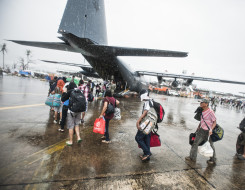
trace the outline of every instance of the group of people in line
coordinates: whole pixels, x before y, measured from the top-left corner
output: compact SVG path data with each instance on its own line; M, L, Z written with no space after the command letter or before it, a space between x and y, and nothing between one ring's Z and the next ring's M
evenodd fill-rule
M82 141L79 130L79 125L84 122L85 115L88 110L88 102L89 94L93 94L94 87L96 91L96 96L99 96L99 93L103 93L102 97L104 97L103 102L103 108L99 117L104 118L106 123L105 128L106 128L105 133L101 138L103 143L111 143L109 136L109 124L110 120L114 117L113 113L111 114L106 114L107 105L110 103L114 106L118 105L119 101L114 98L113 94L116 88L116 85L114 81L109 82L105 82L102 86L99 84L94 85L94 84L91 80L86 83L82 80L80 80L77 86L74 81L74 76L69 83L67 82L65 77L59 78L55 76L53 80L50 81L50 87L48 95L53 94L61 94L61 103L59 107L54 107L50 109L54 111L54 123L59 123L61 127L57 130L63 133L66 124L69 131L69 140L65 143L70 147L73 143L73 135L75 131L77 138L77 143L80 143ZM86 106L85 111L81 112L72 112L69 108L69 100L71 93L74 89L81 91L85 98L86 102ZM60 119L58 122L58 113Z
M238 110L243 110L241 111L245 112L245 103L244 99L243 101L239 99L234 99L222 98L214 96L210 100L210 104L212 105L210 105L213 110L216 111L217 106L220 105L225 107L234 108Z
M79 130L79 125L84 122L85 114L88 109L88 97L89 93L93 93L93 86L90 80L87 84L82 80L80 80L78 86L72 81L70 82L66 82L65 78L60 78L54 77L54 80L50 82L50 88L49 93L57 93L61 94L61 101L63 102L60 107L55 107L55 118L54 122L58 123L57 117L60 112L60 126L59 131L64 132L64 128L67 119L67 128L69 131L69 140L65 143L70 147L73 143L73 135L75 130L77 138L77 143L80 143L82 141ZM202 108L202 115L201 120L196 130L196 137L191 147L190 154L185 159L188 161L196 162L198 147L203 141L209 141L210 144L213 150L213 154L207 162L209 164L216 164L216 153L213 141L209 138L212 134L214 129L216 125L216 117L214 112L209 106L210 101L207 99L202 99L200 103L200 107ZM150 150L150 143L151 135L150 133L147 135L143 133L140 127L140 123L147 114L150 108L150 104L152 100L149 96L149 90L143 90L140 94L140 98L144 103L143 107L142 114L136 122L136 126L138 130L135 139L140 146L143 151L143 155L139 157L143 161L149 161L152 154ZM111 143L109 135L109 124L110 120L114 117L114 113L106 114L108 104L112 104L115 108L120 102L113 97L113 93L115 89L114 85L113 81L110 90L107 85L103 84L106 87L103 90L104 94L103 107L99 116L100 118L104 118L106 123L105 128L105 133L101 138L103 143ZM71 93L74 89L80 90L83 94L86 100L86 108L84 112L73 113L69 108L69 100ZM95 84L96 95L101 92L100 86ZM245 160L245 148L244 149L243 154L238 157L240 159ZM245 146L245 133L244 131L243 138L241 145Z

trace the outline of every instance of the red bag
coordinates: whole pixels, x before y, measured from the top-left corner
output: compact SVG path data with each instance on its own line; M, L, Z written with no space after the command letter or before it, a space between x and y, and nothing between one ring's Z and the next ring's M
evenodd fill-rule
M161 146L161 141L158 134L156 133L151 132L150 147L157 147Z
M159 135L156 133L151 132L150 147L157 147L161 146L161 141ZM137 146L140 148L141 148L139 145Z
M93 133L94 132L95 133L104 134L105 132L105 120L102 118L97 118L94 123Z

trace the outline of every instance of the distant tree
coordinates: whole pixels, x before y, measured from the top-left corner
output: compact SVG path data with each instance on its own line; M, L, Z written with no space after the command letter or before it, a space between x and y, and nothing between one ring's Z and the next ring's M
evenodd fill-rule
M2 46L1 44L1 48L0 52L2 52L3 56L3 70L4 68L4 57L5 51L7 53L6 45L5 42Z
M30 60L31 50L26 50L27 62L26 69L30 68L29 67L29 63L32 62Z
M16 69L18 64L19 63L14 62L12 65L12 69Z
M25 70L27 69L28 65L28 63L25 63L24 57L23 59L22 57L19 59L20 69Z

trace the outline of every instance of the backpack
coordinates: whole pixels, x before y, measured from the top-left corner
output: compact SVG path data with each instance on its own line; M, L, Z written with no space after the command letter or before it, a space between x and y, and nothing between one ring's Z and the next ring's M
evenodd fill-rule
M243 138L243 134L242 133L238 136L236 144L236 150L237 154L243 155L244 153L244 145L241 145L241 143L244 139Z
M91 93L89 93L88 96L88 100L89 102L93 102L94 98L93 94Z
M239 128L242 132L245 132L245 118L244 118L239 125L238 129Z
M192 145L193 144L196 137L196 133L191 133L189 136L189 144ZM204 140L197 146L201 146L207 142Z
M157 114L154 108L155 107L150 107L149 112L148 110L147 114L142 120L140 124L140 127L143 133L147 135L156 127L158 118Z
M107 99L108 101L108 103L106 111L105 110L106 115L110 114L115 112L115 109L112 103Z
M150 100L149 103L150 107L153 107L155 110L157 114L157 123L163 122L162 121L164 117L165 113L165 112L161 104L157 102L156 102L153 100L152 99L153 104L153 106Z
M201 116L203 109L204 108L198 107L194 113L196 113L196 116L195 114L194 119L199 120L197 121L201 121Z
M69 102L69 109L73 112L77 113L78 112L84 112L86 109L86 100L84 95L80 90L76 89L72 90L72 91L70 95Z

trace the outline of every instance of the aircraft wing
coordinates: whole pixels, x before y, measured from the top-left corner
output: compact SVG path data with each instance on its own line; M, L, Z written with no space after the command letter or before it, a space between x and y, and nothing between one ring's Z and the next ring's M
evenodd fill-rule
M184 57L188 56L188 53L186 52L173 51L165 50L150 49L142 48L130 48L126 47L108 46L94 44L90 44L86 46L91 52L87 55L92 56L98 56L98 54L106 55L121 56L144 56L165 57ZM58 50L67 51L78 53L86 54L86 50L78 48L76 49L64 42L47 42L29 41L9 40L7 41L10 41L23 45L31 46L36 47L45 48Z
M136 71L139 75L143 75L156 76L160 77L175 78L185 79L198 80L203 81L216 82L229 83L234 84L238 84L245 85L245 82L235 81L226 80L220 79L211 78L201 77L194 76L182 75L177 74L163 73L154 72L144 71Z
M52 49L59 50L67 51L71 52L80 53L80 51L63 42L45 42L31 41L27 41L11 40L7 40L10 41L23 45L31 46L36 47Z
M112 46L96 45L94 44L90 46L92 46L99 51L105 52L112 55L117 56L145 56L164 57L184 57L188 56L188 53L186 52L173 51L165 50L152 49L140 48L134 48L122 47Z
M84 67L89 68L93 68L89 65L80 64L65 62L61 62L53 61L45 60L41 60L41 61L49 63L59 64L64 65L75 66L83 68L83 67L86 68Z

